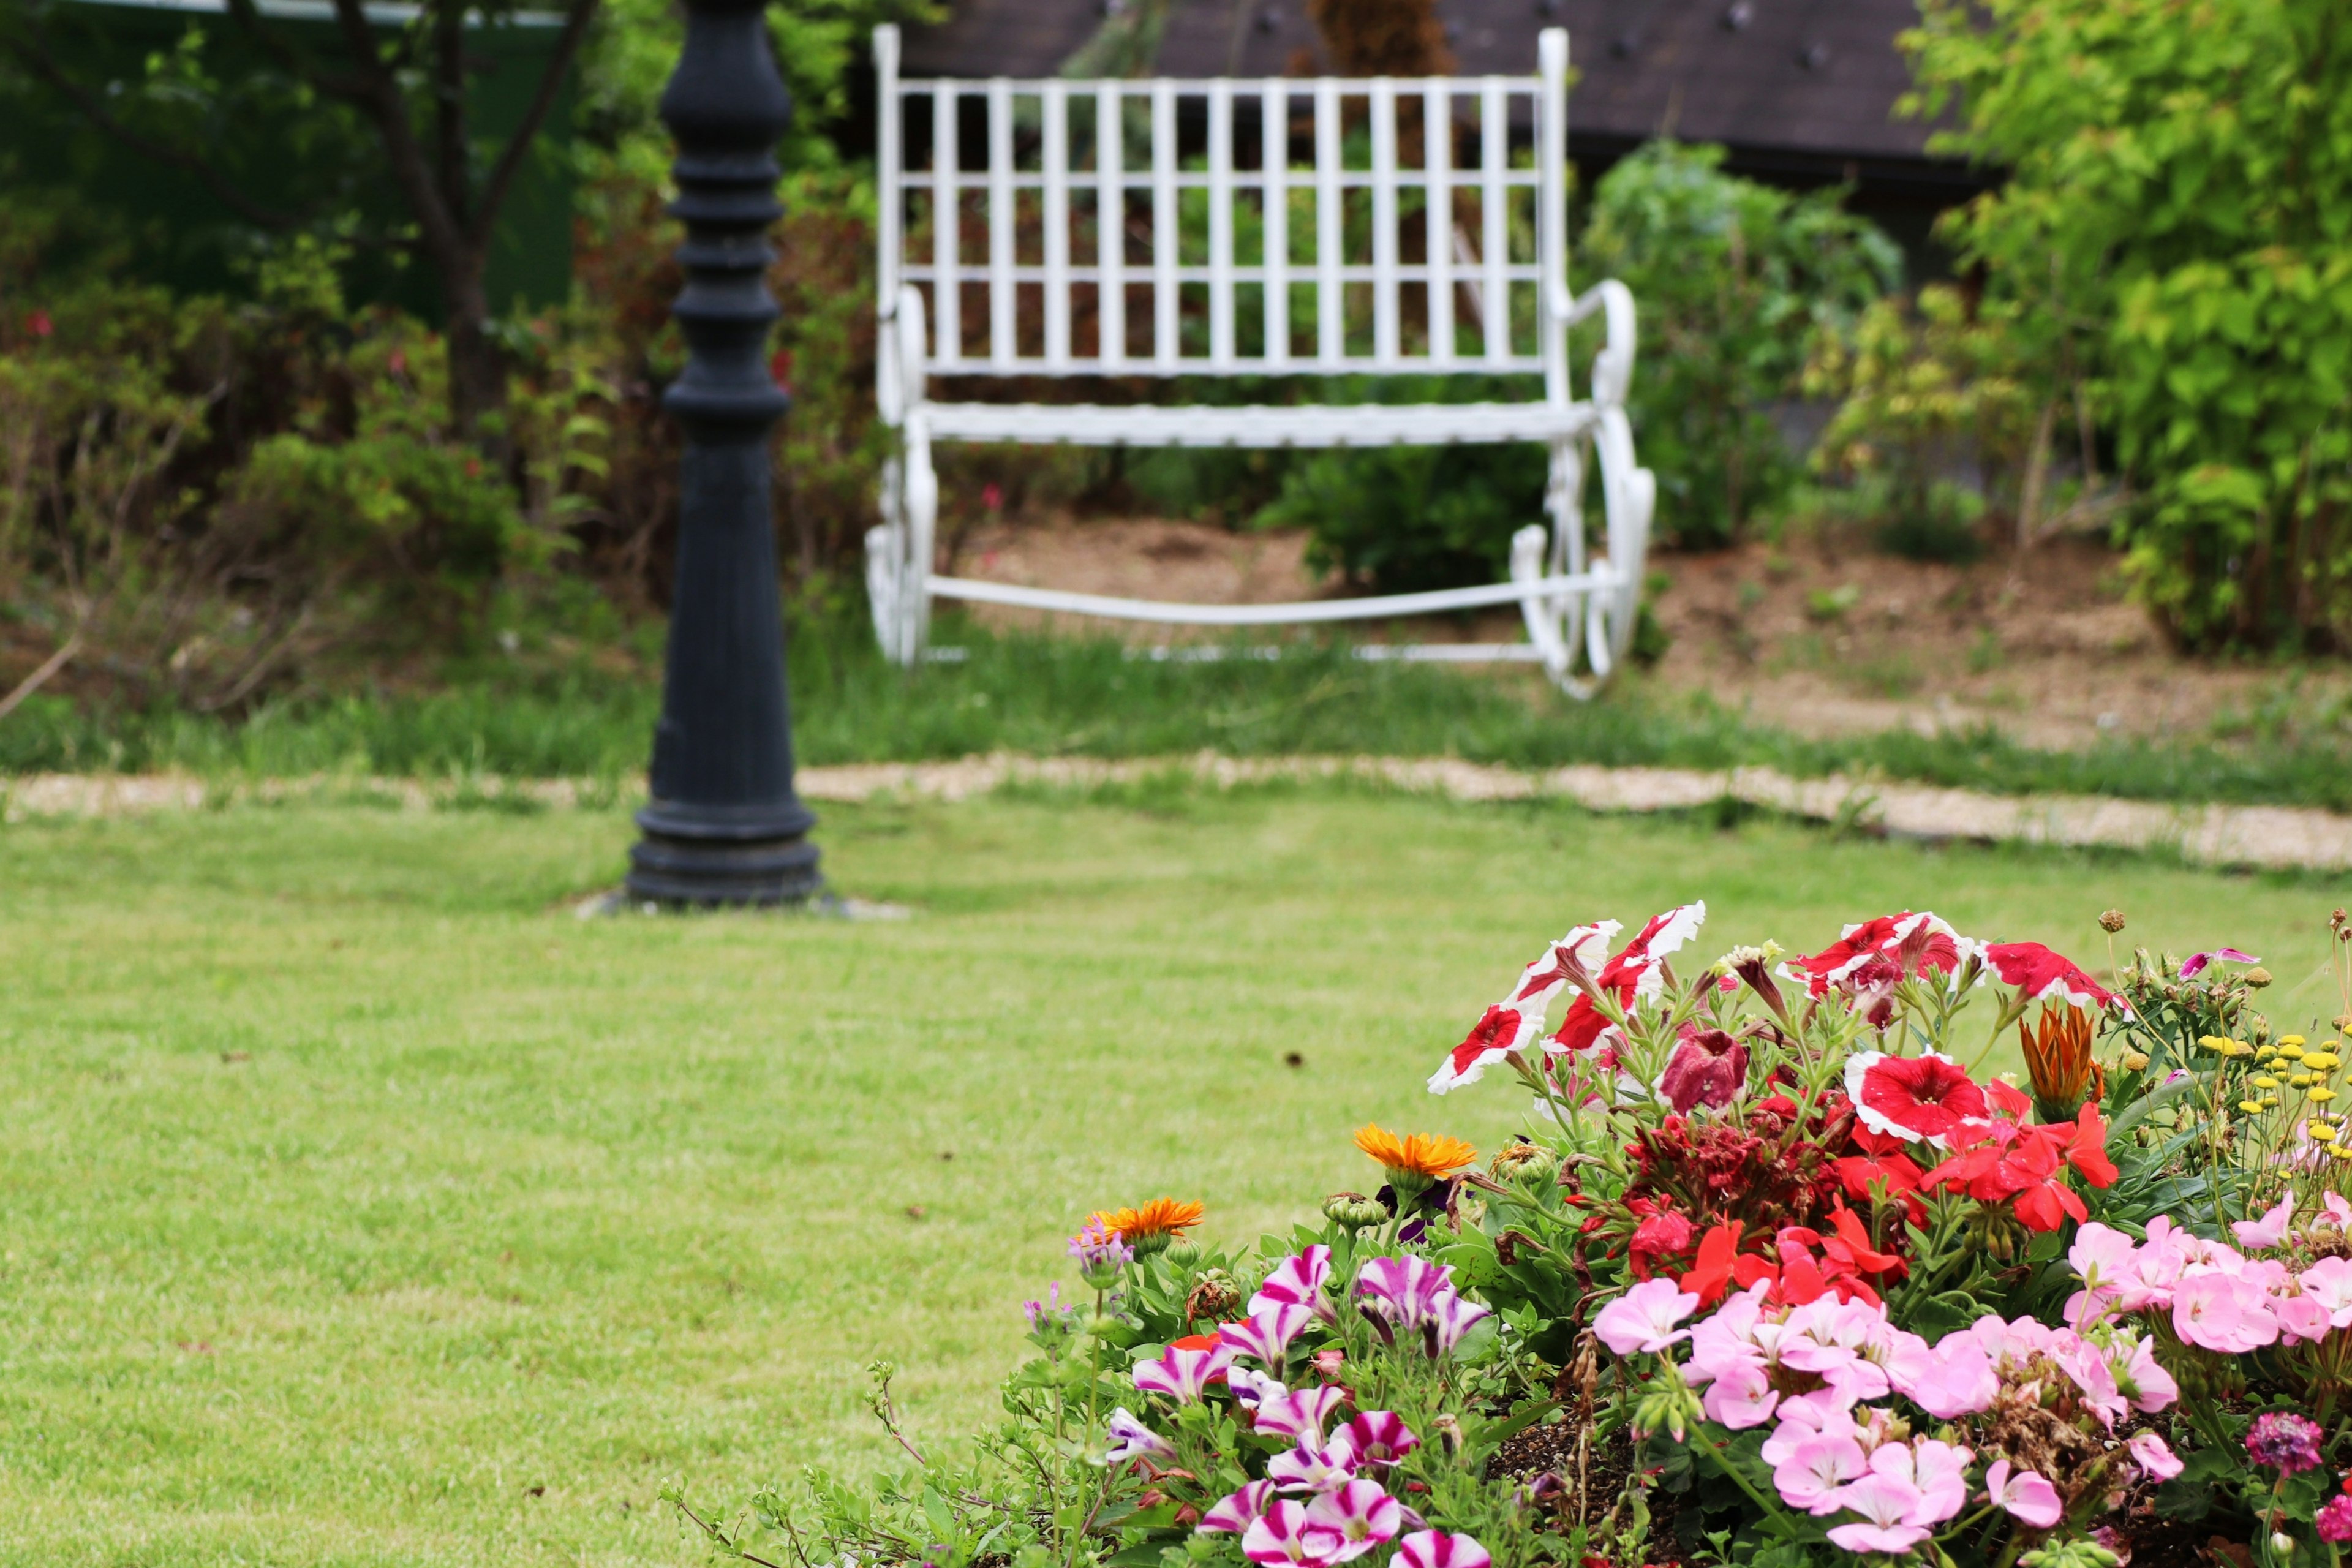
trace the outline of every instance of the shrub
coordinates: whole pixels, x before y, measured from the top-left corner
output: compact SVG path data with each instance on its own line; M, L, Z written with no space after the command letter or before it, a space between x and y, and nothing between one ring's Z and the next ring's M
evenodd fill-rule
M1194 1242L1203 1205L1170 1197L1095 1213L1068 1247L1078 1289L1026 1304L1033 1353L1004 1385L1005 1422L963 1451L904 1435L883 1363L872 1407L916 1468L866 1489L814 1472L801 1489L761 1493L739 1525L693 1518L724 1554L816 1563L1264 1567L1523 1568L1702 1562L1837 1568L1859 1556L1957 1567L2107 1568L2179 1527L2275 1564L2321 1560L2352 1528L2324 1441L2345 1394L2352 1331L2351 1205L2337 1192L2352 1128L2333 1106L2341 1047L2274 1028L2254 1005L2271 978L2241 952L2132 957L2107 986L2041 943L1975 941L1927 912L1880 916L1790 962L1769 942L1677 969L1706 916L1699 903L1657 915L1621 946L1616 921L1577 926L1525 966L1428 1080L1441 1095L1501 1072L1536 1100L1527 1129L1478 1169L1471 1146L1442 1134L1358 1131L1379 1190L1325 1197L1319 1219L1237 1250ZM1981 1050L2016 1027L2029 1081L1979 1078L1950 1053ZM2332 1003L2352 1013L2352 973Z
M1630 399L1637 448L1660 482L1658 529L1662 540L1689 548L1713 548L1734 541L1749 517L1783 500L1800 471L1771 423L1768 405L1796 394L1809 347L1822 335L1842 331L1900 279L1900 253L1873 225L1841 210L1836 190L1799 196L1721 173L1722 148L1659 142L1638 149L1604 175L1596 186L1578 271L1585 277L1616 276L1632 289L1639 313L1640 348Z
M2009 169L2007 184L1965 208L1948 232L2008 302L2045 414L2080 391L2107 427L2136 492L2116 532L2142 595L2188 643L2344 647L2352 640L2352 19L2338 0L1927 0L1920 30L1906 37L1920 87L1911 105L1928 116L1957 107L1961 126L1936 144Z

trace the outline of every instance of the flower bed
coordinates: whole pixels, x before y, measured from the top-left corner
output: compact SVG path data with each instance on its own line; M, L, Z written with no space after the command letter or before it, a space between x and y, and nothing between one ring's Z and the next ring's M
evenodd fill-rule
M1811 956L1747 946L1677 973L1706 917L1700 903L1658 915L1622 945L1616 921L1577 926L1529 964L1429 1080L1437 1094L1508 1076L1534 1097L1527 1132L1486 1163L1452 1137L1359 1131L1383 1184L1328 1198L1322 1224L1235 1252L1194 1242L1202 1207L1168 1199L1095 1215L1069 1246L1085 1295L1028 1303L1033 1357L1004 1385L1004 1424L950 1459L902 1436L882 1365L873 1407L914 1466L868 1489L818 1476L703 1527L718 1552L761 1563L1044 1568L1317 1568L1832 1563L1856 1555L1959 1568L2331 1564L2352 1531L2352 1135L2335 1109L2338 1041L2275 1029L2256 1005L2271 977L2243 952L2115 956L2110 910L2109 985L2038 943L1979 942L1922 912L1864 921ZM2334 1027L2352 1027L2352 926L2335 914ZM1985 1074L1980 1061L2014 1029L2030 1068L2024 1085Z

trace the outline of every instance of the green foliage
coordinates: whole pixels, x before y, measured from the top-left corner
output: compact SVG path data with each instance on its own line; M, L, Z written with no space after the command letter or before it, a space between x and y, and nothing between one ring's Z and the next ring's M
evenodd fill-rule
M1900 253L1872 224L1842 211L1836 190L1798 196L1721 173L1723 148L1657 142L1637 150L1605 174L1596 186L1579 271L1584 277L1615 276L1629 285L1640 316L1640 350L1629 401L1638 451L1661 485L1657 529L1662 539L1694 548L1719 546L1738 537L1747 520L1785 498L1799 473L1769 418L1767 405L1794 394L1811 343L1843 330L1900 279Z
M1958 108L1962 127L1937 143L2008 168L2008 183L1966 208L1949 233L2017 310L2011 326L2046 399L2086 379L2137 492L2117 532L2141 591L2187 642L2346 646L2352 637L2352 18L2336 0L1928 0L1922 29L1906 37L1921 87L1913 106L1926 115Z

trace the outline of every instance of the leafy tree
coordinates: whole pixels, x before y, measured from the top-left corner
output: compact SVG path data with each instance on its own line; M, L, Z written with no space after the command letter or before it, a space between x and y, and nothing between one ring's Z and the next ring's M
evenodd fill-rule
M519 0L422 0L412 18L394 26L371 18L361 0L332 0L335 44L329 48L262 16L255 0L226 0L236 32L257 58L257 70L215 73L193 23L181 48L150 61L143 83L99 85L79 79L52 36L75 5L57 0L26 0L0 23L0 42L26 70L72 103L91 123L144 155L184 171L240 217L269 231L328 228L348 240L405 250L427 265L438 287L445 321L451 412L460 429L496 439L506 396L505 372L485 279L496 225L517 177L556 103L565 78L597 13L599 0L564 0L561 30L515 131L501 141L482 136L469 116L469 85L483 63L467 44L475 28L512 24ZM397 193L401 220L383 233L361 233L362 211L346 188L341 203L320 211L288 212L252 194L217 155L225 136L264 137L293 146L338 133L374 152L373 175Z
M2117 531L2142 594L2189 644L2352 646L2352 10L2340 0L1922 0L1923 27L1906 37L1919 86L1908 107L1930 117L1957 110L1959 124L1936 144L2009 169L2009 181L1952 220L1948 232L2013 314L2046 411L2076 397L2105 425L2135 492Z

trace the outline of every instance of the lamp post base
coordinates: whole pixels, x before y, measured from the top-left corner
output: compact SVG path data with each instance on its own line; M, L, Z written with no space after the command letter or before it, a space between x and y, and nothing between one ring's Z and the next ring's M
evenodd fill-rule
M633 902L699 907L771 907L805 903L824 893L817 847L805 838L816 817L795 801L784 809L732 810L656 802L636 815L643 836L632 850L625 896Z

